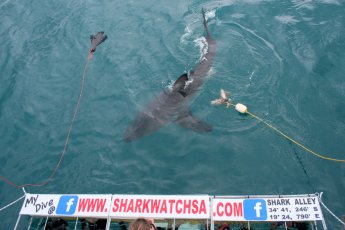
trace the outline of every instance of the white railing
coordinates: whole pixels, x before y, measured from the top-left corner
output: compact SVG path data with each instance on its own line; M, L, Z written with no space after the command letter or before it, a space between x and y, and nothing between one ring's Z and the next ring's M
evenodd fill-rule
M252 222L283 222L287 230L287 223L296 222L306 222L313 223L312 228L317 229L317 222L322 223L322 228L327 229L320 204L338 220L341 224L345 226L343 222L331 212L321 200L322 194L278 195L223 196L195 195L127 195L109 194L105 195L83 194L70 194L66 195L58 194L29 194L24 191L25 195L5 206L0 209L1 211L25 198L14 229L17 229L22 216L31 216L28 229L30 229L33 218L45 218L44 229L47 224L49 218L65 218L69 220L75 220L74 229L77 229L78 220L91 218L106 219L107 223L106 229L109 229L112 221L117 220L132 220L139 217L150 218L172 222L173 229L175 229L176 220L192 220L206 223L206 228L214 229L215 224L226 222L232 222L245 223L249 230Z

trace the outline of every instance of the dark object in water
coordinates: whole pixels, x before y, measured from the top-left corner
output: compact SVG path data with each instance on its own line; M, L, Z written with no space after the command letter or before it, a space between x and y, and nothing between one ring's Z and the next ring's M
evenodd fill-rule
M130 142L149 134L159 129L170 122L174 122L179 125L190 130L201 133L212 131L212 125L208 124L193 116L189 107L190 103L194 100L207 78L208 73L212 67L216 52L216 41L212 38L208 28L204 10L202 11L204 28L206 34L207 52L202 55L199 62L189 74L184 73L175 82L171 91L167 90L164 91L154 100L140 112L128 127L123 136L123 141Z
M104 34L104 32L99 32L95 35L90 35L91 45L90 52L94 52L96 51L96 47L107 39L107 35Z

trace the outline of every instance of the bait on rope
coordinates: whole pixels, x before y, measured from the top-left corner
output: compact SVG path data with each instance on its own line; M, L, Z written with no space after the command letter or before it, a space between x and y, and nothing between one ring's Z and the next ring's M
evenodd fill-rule
M345 160L328 157L317 153L313 151L297 141L287 135L275 127L256 115L248 111L248 109L245 105L240 103L232 104L231 101L227 96L228 93L222 89L220 91L220 98L211 101L211 104L216 105L220 105L225 104L227 108L233 106L239 113L243 114L247 114L261 122L282 136L301 148L314 155L318 157L326 160L338 162L345 163Z

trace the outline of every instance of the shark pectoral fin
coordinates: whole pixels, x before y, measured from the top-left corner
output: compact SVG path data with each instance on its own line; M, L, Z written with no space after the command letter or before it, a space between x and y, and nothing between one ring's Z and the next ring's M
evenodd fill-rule
M200 120L201 119L196 118L189 114L188 116L181 117L175 121L175 123L185 128L193 130L193 131L201 133L202 132L208 132L212 131L212 125L209 124Z

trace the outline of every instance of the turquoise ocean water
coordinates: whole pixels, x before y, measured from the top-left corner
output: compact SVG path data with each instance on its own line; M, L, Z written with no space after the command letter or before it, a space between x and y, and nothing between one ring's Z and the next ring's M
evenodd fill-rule
M83 1L79 0L39 1L0 0L0 175L18 184L41 182L49 176L59 159L78 97L82 74L89 48L89 35L101 31L107 32L108 40L98 47L88 69L84 91L78 116L73 127L68 150L56 175L48 185L25 189L32 193L196 194L225 195L260 194L290 194L324 192L323 200L337 216L345 215L345 164L322 160L297 147L251 117L240 115L232 109L211 106L210 101L218 97L220 87L230 91L233 99L247 105L250 111L278 127L283 131L317 152L335 158L345 159L345 2L338 0L317 0L267 1L261 0L179 1ZM122 139L123 132L141 109L163 90L170 87L180 74L192 69L201 55L203 31L201 13L202 6L208 11L210 31L217 42L218 52L209 79L191 105L192 113L213 125L213 132L205 134L198 134L171 124L148 136L131 143L125 143ZM13 188L0 180L0 208L23 195L22 190ZM21 203L0 212L1 229L13 229ZM329 229L340 229L341 225L325 212Z

